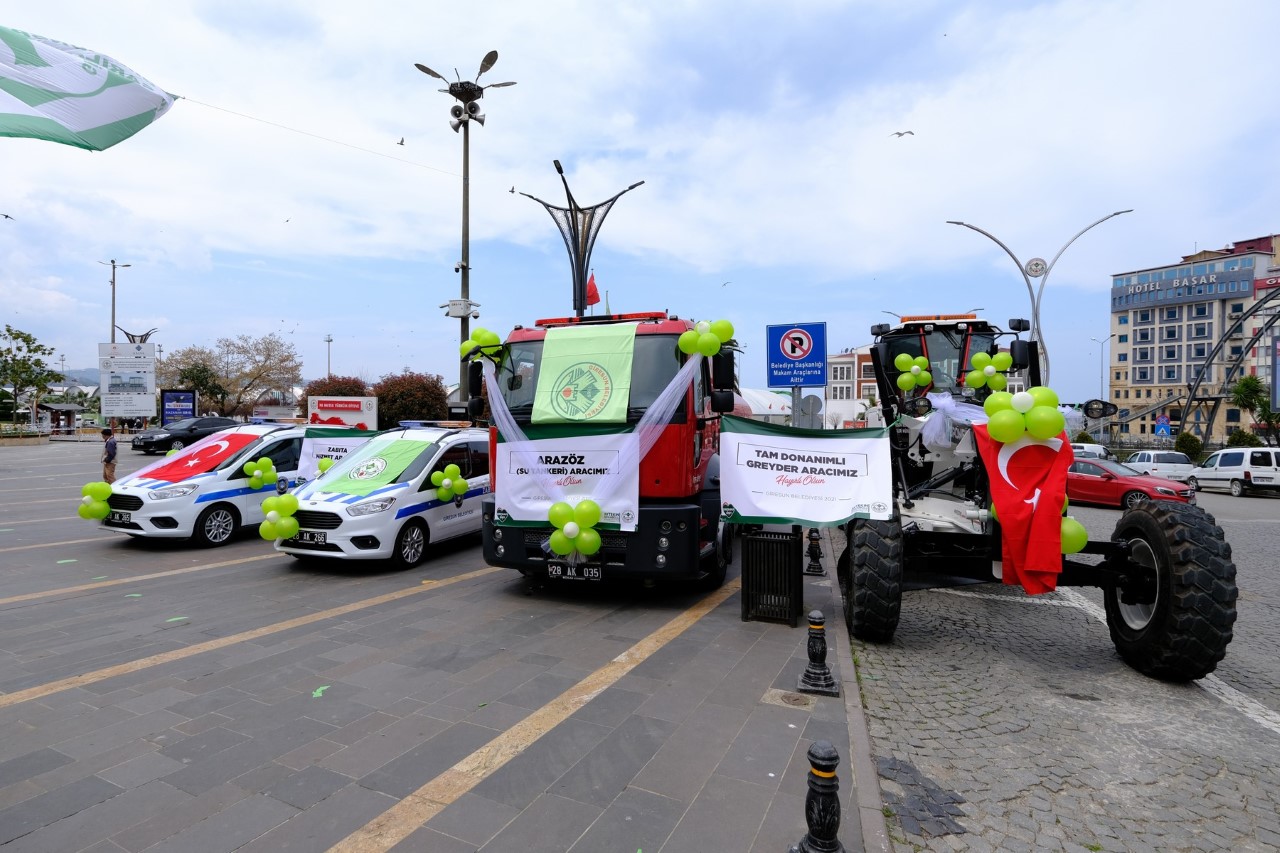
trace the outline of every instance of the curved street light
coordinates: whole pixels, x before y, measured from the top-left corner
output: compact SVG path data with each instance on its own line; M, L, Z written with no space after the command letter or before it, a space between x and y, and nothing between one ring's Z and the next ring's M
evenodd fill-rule
M1031 332L1032 339L1037 341L1042 365L1042 382L1048 385L1050 364L1048 353L1041 333L1040 312L1041 299L1050 273L1065 250L1081 236L1089 230L1109 219L1122 214L1132 212L1132 208L1107 214L1079 231L1064 244L1047 264L1039 257L1032 258L1024 265L1007 245L990 233L978 227L962 221L947 220L947 224L962 226L983 234L1002 248L1007 253L1017 266L1027 287L1032 309ZM1031 278L1041 278L1038 288L1032 285Z

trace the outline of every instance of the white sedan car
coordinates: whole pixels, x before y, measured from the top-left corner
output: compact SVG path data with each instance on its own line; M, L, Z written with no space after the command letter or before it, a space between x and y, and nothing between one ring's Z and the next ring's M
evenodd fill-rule
M280 479L292 480L298 468L305 430L297 427L263 424L232 427L207 437L112 484L108 516L101 522L104 527L136 537L188 538L205 547L228 543L241 527L260 524L265 516L261 509L262 499L276 493L276 480L253 489L243 467L245 461L270 458Z
M300 506L294 515L301 527L295 536L277 542L277 550L299 557L323 557L362 560L389 559L404 569L418 565L425 558L428 544L481 531L481 497L489 491L489 447L487 430L472 428L424 427L389 430L373 437L316 479L294 490ZM432 475L455 464L466 485L466 490L442 501Z

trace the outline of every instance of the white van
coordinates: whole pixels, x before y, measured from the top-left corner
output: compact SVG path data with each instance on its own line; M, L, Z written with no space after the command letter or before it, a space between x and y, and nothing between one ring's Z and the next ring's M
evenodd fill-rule
M1088 458L1109 459L1114 460L1117 458L1104 446L1099 444L1083 443L1071 443L1071 447L1076 458Z
M1234 496L1241 496L1253 491L1280 491L1280 451L1261 448L1229 448L1214 452L1195 468L1187 481L1194 489L1224 489Z
M1144 474L1165 479L1187 482L1195 467L1190 458L1181 452L1156 450L1145 450L1133 453L1126 459L1124 464L1139 471Z
M429 544L481 531L481 497L489 491L489 438L487 430L474 428L416 427L384 431L363 444L314 480L293 490L300 503L294 515L301 527L295 537L277 542L276 549L297 557L321 557L358 560L392 560L398 567L411 568L424 561ZM466 493L441 501L430 475L451 465L457 465L467 485Z
M305 471L318 454L336 456L337 439L308 437L315 429L274 424L257 424L232 427L205 437L113 483L108 504L110 511L101 526L135 537L164 538L190 538L201 546L219 546L231 541L242 527L259 525L263 520L262 501L277 492L278 482L293 483L301 468ZM243 467L248 460L270 458L279 478L254 490ZM344 447L356 446L374 433L349 431L341 437ZM314 452L311 445L323 441ZM318 430L329 435L334 429Z

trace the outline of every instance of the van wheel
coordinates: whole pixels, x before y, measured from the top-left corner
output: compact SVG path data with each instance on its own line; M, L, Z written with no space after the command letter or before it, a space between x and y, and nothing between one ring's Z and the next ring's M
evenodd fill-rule
M215 547L224 545L232 539L239 526L239 520L236 512L231 506L224 504L217 504L203 511L196 521L192 537L193 541L202 547Z
M1234 479L1230 483L1230 494L1236 497L1240 497L1246 495L1246 489L1242 481Z
M403 526L396 537L392 559L393 563L399 568L404 569L414 568L424 560L426 546L429 540L427 529L423 522L414 518Z
M1193 476L1190 476L1187 481L1188 485L1193 492L1198 492L1200 489L1197 478Z

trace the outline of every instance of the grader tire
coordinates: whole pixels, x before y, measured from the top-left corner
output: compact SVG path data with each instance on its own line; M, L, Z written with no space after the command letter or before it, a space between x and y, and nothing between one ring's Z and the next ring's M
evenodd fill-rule
M847 569L841 580L846 624L852 637L871 642L890 642L895 632L900 618L903 569L903 544L900 520L880 521L858 519L851 522L847 529L849 539ZM839 564L836 573L841 577Z

